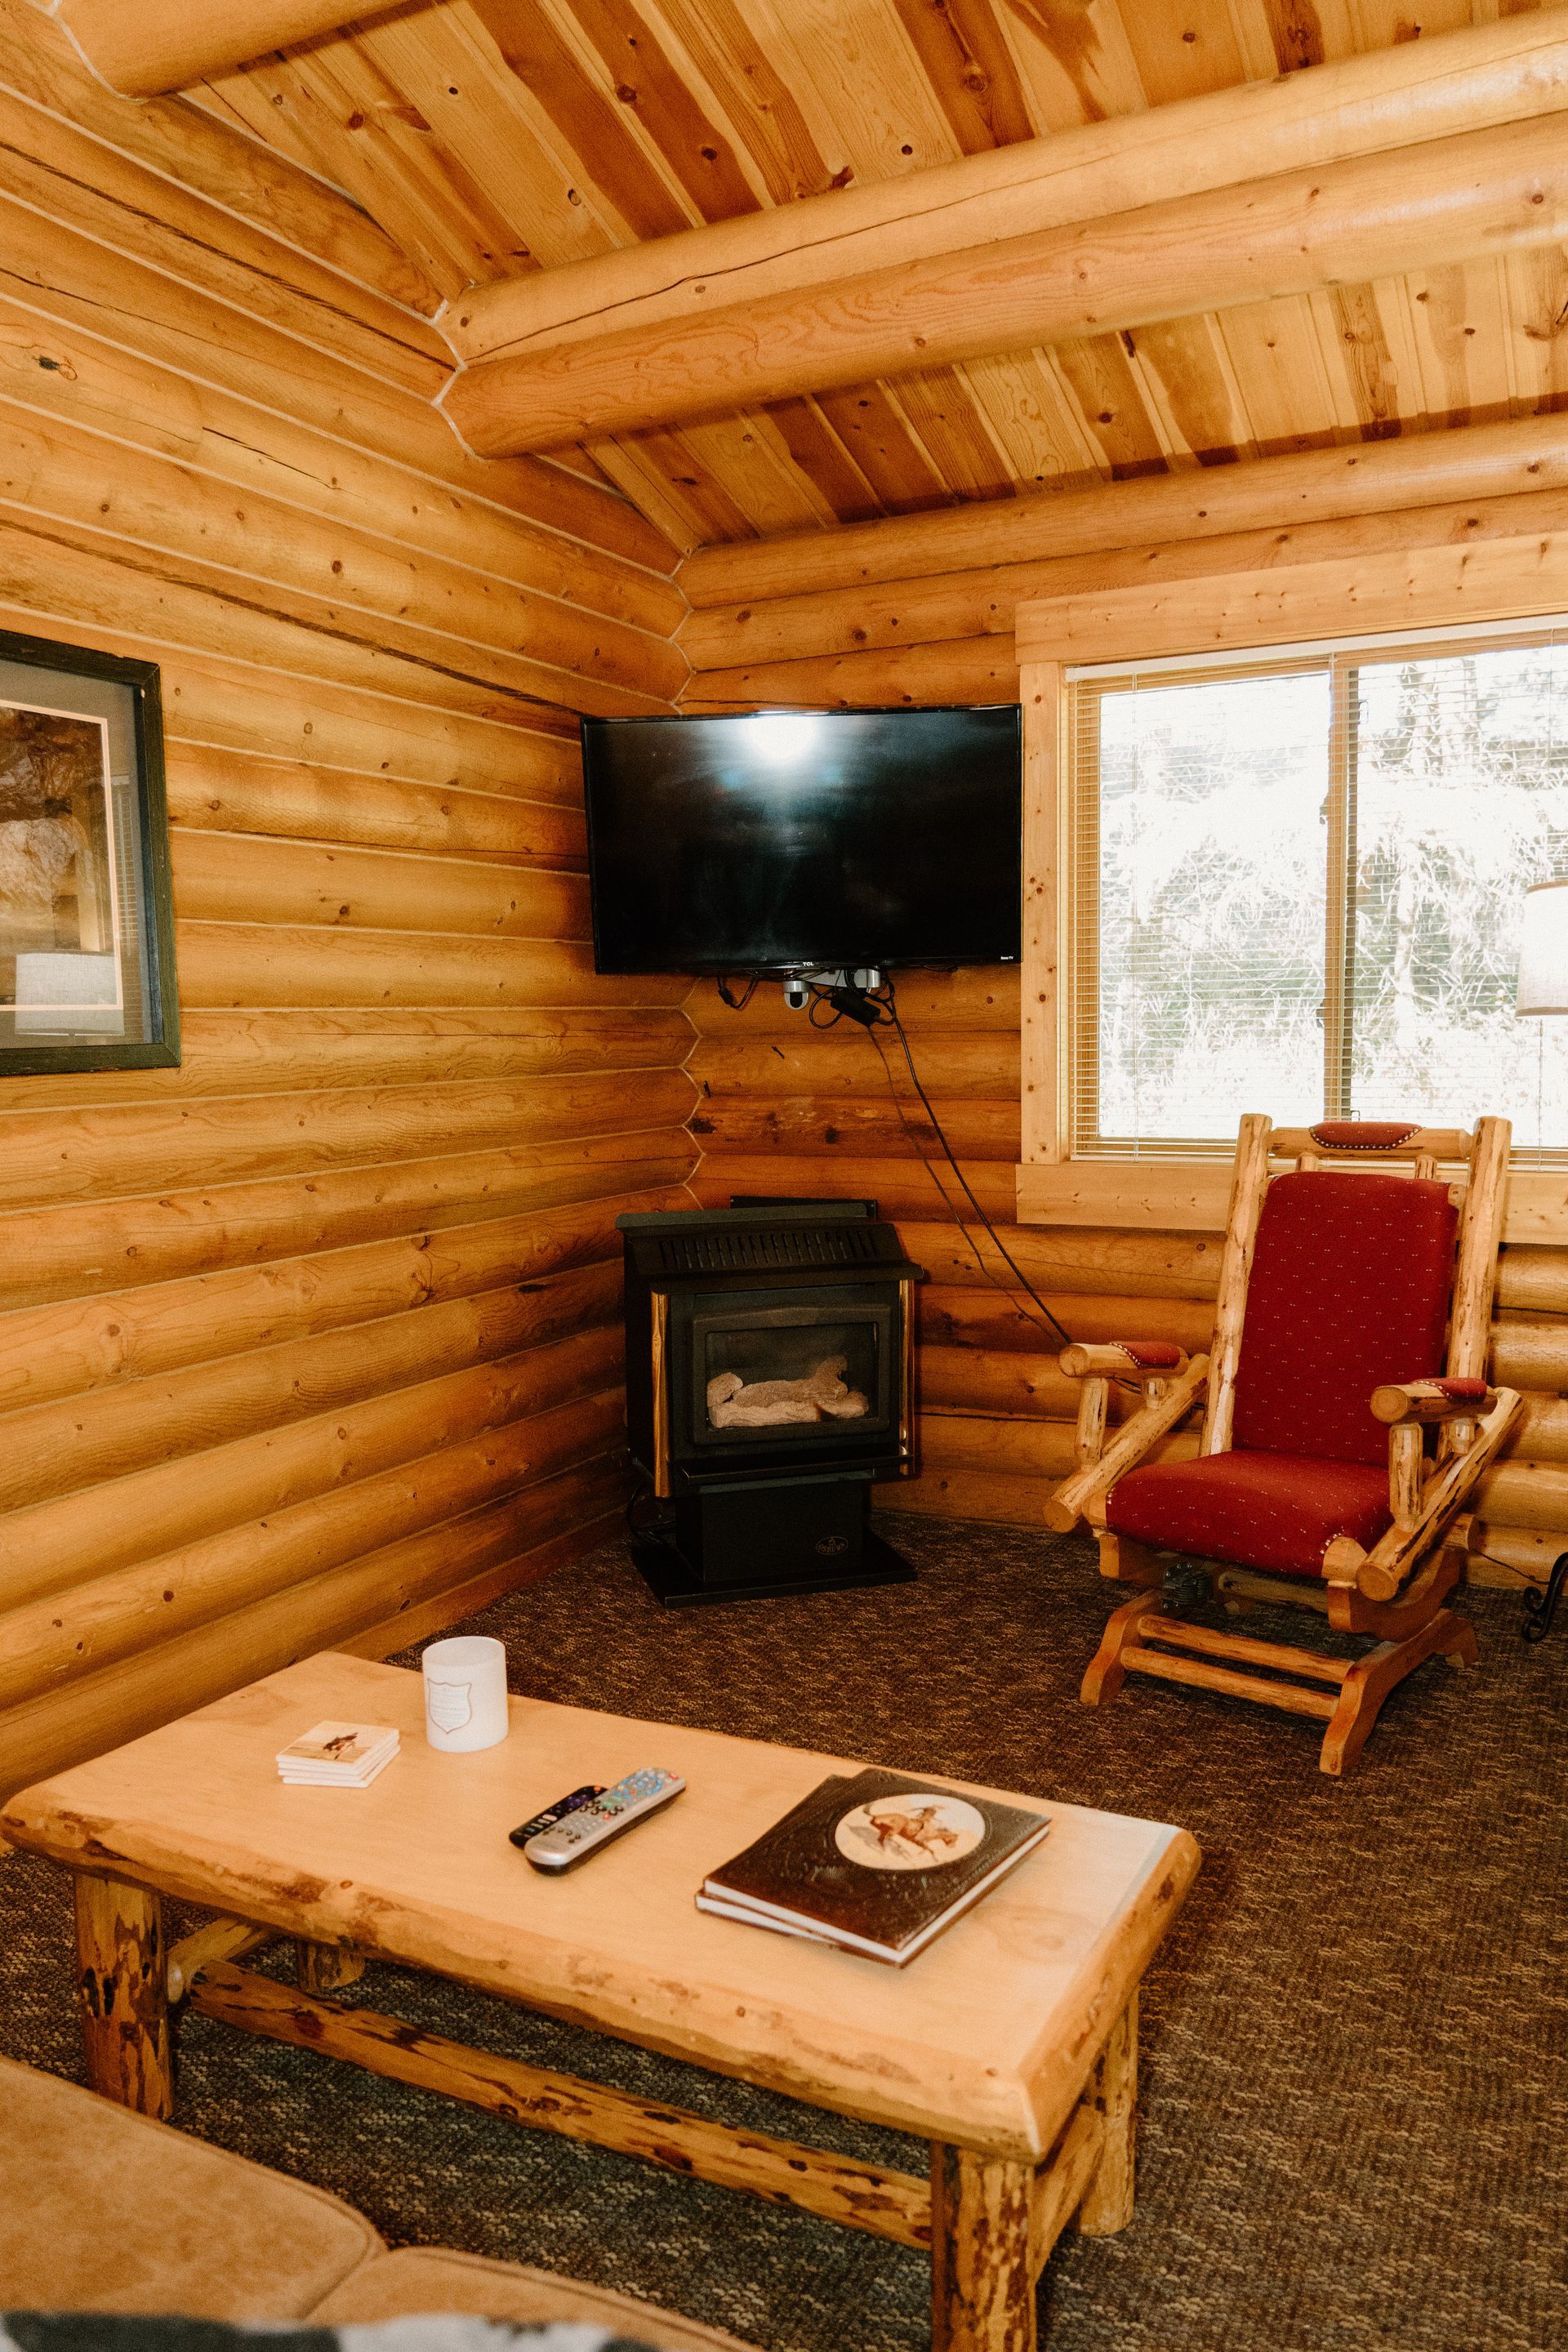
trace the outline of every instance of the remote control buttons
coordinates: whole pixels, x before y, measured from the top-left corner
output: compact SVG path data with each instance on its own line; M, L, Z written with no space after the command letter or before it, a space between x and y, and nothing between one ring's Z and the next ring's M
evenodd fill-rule
M543 1872L559 1872L574 1866L679 1794L685 1785L679 1776L657 1768L645 1768L632 1774L569 1817L528 1841L522 1848L529 1862Z

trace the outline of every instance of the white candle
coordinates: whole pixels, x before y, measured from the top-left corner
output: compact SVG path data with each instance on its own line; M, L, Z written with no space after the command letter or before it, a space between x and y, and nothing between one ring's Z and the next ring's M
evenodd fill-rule
M500 1641L488 1637L466 1636L446 1639L430 1644L422 1654L427 1742L434 1748L448 1753L468 1753L493 1747L508 1738L509 1722L505 1647Z

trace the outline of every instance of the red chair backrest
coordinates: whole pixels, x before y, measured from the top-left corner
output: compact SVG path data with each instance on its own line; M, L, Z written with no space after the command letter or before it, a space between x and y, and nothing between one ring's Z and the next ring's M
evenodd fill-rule
M1371 1465L1387 1459L1387 1431L1371 1414L1370 1399L1374 1387L1442 1374L1458 1218L1446 1184L1381 1172L1327 1171L1285 1174L1270 1183L1260 1217L1247 1295L1237 1383L1234 1446Z

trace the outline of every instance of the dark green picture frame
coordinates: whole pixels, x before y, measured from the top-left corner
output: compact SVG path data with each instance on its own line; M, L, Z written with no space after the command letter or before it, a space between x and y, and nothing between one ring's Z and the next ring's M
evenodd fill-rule
M146 1003L152 1037L130 1043L77 1038L56 1045L0 1043L0 1077L179 1066L181 1056L160 669L157 665L73 645L0 630L0 660L123 686L131 692L140 845L141 919L146 966Z

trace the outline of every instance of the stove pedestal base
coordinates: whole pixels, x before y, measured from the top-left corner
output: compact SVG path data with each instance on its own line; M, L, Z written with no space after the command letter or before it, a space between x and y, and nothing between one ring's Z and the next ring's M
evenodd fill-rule
M917 1571L866 1524L869 1481L854 1477L752 1482L703 1489L678 1499L671 1524L634 1539L634 1559L638 1570L664 1606L679 1606L750 1598L759 1599L913 1580Z

